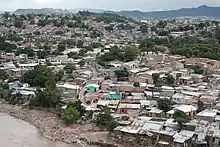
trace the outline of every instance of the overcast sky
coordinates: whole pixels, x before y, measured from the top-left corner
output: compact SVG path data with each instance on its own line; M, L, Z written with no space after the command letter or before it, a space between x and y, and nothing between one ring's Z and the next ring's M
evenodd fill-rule
M19 8L60 8L65 9L86 8L104 9L113 10L137 10L146 11L165 10L176 9L186 7L196 7L203 4L213 6L220 6L220 0L0 0L0 9L3 10L13 10Z

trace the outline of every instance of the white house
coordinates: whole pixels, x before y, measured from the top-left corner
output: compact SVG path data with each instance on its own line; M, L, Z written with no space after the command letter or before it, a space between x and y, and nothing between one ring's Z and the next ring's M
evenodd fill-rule
M32 70L40 63L28 63L26 64L18 64L18 65L21 69Z
M167 112L167 116L170 117L172 117L175 111L178 110L183 112L187 115L191 117L196 115L197 108L191 105L178 105L176 106L171 110Z
M76 98L78 93L79 93L79 87L80 86L67 83L63 83L65 84L56 84L57 88L59 89L61 93L61 97L64 98Z

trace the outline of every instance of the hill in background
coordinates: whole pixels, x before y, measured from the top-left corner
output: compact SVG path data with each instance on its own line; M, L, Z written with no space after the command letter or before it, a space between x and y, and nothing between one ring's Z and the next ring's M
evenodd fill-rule
M188 17L203 17L216 18L220 18L220 7L211 7L204 5L203 5L196 8L183 8L176 10L162 11L142 12L137 10L133 11L121 11L117 12L101 9L95 9L85 8L66 10L49 8L35 9L17 9L14 13L18 15L23 14L33 13L36 14L51 14L53 13L58 14L62 14L77 13L80 11L89 11L95 13L114 13L118 14L122 16L129 17L136 19L143 19L141 20L148 19L164 19L169 18Z
M220 18L220 7L211 7L204 5L203 5L196 8L184 8L176 10L164 11L159 11L147 12L143 12L136 10L138 11L121 11L117 13L119 14L128 17L130 17L138 19L147 19L151 18L156 19L175 18L180 17L198 17L202 16L205 17L209 17Z

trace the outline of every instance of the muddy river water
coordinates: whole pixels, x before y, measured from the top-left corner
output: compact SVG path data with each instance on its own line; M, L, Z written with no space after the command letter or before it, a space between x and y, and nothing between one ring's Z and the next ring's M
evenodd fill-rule
M23 121L12 117L6 114L0 113L0 147L73 147L73 145L63 144L65 143L54 142L46 139L39 134L37 130L34 126L32 126L26 122Z

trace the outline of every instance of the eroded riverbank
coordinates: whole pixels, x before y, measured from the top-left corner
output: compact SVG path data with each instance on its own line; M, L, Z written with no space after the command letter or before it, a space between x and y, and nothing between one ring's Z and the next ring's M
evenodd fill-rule
M0 112L8 114L16 118L23 120L36 127L40 133L41 134L48 139L52 140L53 141L57 141L64 142L70 144L76 144L84 146L121 146L117 144L108 136L108 132L105 132L101 131L97 128L91 124L79 125L81 124L76 124L66 127L57 117L54 113L47 112L40 110L36 110L22 109L22 108L18 106L14 106L6 104L0 104Z

